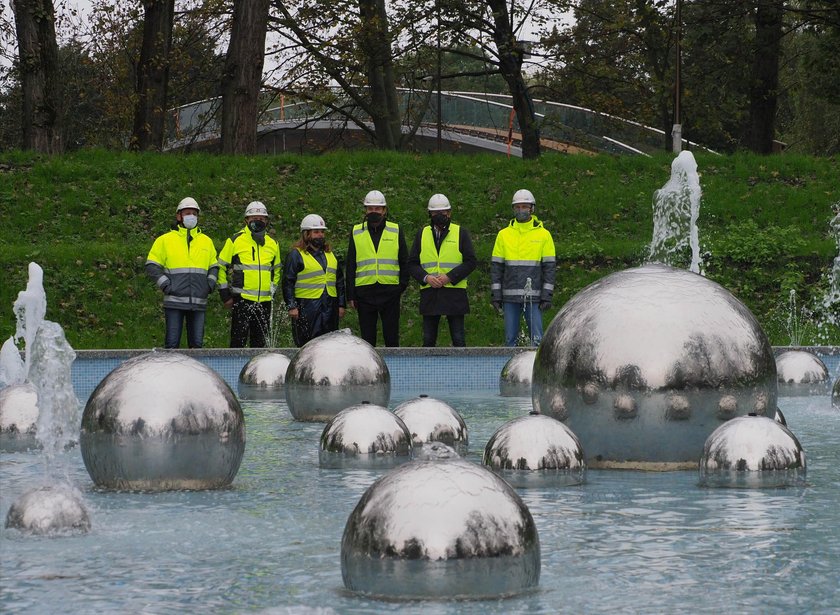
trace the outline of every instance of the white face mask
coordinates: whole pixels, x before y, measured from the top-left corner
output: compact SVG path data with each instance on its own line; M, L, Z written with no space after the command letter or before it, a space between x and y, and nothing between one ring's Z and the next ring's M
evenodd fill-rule
M198 217L195 215L183 215L182 218L182 223L184 227L188 229L194 229L197 225Z

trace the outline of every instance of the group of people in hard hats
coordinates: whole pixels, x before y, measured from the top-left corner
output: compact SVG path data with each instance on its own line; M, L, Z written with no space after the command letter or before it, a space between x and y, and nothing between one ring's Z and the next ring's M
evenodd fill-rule
M452 221L452 207L446 195L434 194L427 203L429 223L416 232L410 251L400 225L388 218L388 205L381 190L372 190L363 198L364 219L352 227L343 268L326 237L327 224L319 214L307 214L300 223L300 235L283 262L277 242L268 234L269 212L259 200L247 204L244 227L228 238L218 255L211 239L198 228L199 204L190 196L179 202L172 229L155 240L146 260L146 272L164 294L165 348L178 348L184 327L189 348L202 348L206 307L209 295L217 288L224 306L231 310L230 347L264 347L269 340L272 300L279 287L290 319L294 343L299 347L316 337L337 329L347 307L357 311L361 338L375 347L380 320L385 346L399 346L400 300L412 277L421 285L419 311L423 318L423 346L436 346L441 317L446 317L453 346L466 346L465 316L470 310L466 280L478 264L469 231ZM506 346L517 345L523 314L532 346L538 344L543 335L542 312L551 306L556 268L553 238L534 214L535 200L532 192L519 189L512 198L513 218L496 236L491 263L491 302L504 317Z

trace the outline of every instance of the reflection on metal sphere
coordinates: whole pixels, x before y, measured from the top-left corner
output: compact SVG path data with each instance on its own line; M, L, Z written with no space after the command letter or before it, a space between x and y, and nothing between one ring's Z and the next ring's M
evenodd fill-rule
M777 397L775 363L768 340L750 311L725 288L696 274L656 263L611 274L583 289L564 306L547 329L537 353L533 375L533 404L540 413L560 419L578 436L590 467L625 467L647 469L694 469L706 438L721 421L752 412L763 414L775 409Z
M823 361L810 352L797 350L781 352L776 358L777 377L779 385L779 394L786 396L824 394L830 384L829 373L827 368Z
M342 410L327 422L320 439L319 460L321 467L336 468L357 467L392 467L410 460L412 445L410 432L402 420L384 407L367 403L362 403Z
M836 409L840 410L840 377L835 382L833 386L832 397L832 406Z
M290 360L286 355L278 352L265 352L252 357L240 370L238 391L240 399L282 399L285 395L285 379Z
M415 446L434 441L441 442L453 448L461 455L466 454L468 447L468 435L466 423L457 411L448 404L440 400L423 395L404 402L394 409L394 414L403 420L410 432Z
M533 413L528 416L519 417L501 426L490 438L485 448L483 462L515 487L524 487L554 485L564 486L582 484L585 478L584 452L578 439L572 431L562 423L550 417Z
M25 493L9 508L4 527L17 529L25 533L38 535L87 533L91 526L89 514L79 494L69 485L53 485L39 487Z
M775 412L774 420L785 426L787 426L786 418L782 412L778 407Z
M36 430L39 410L37 403L38 399L36 387L29 382L10 385L0 390L0 452L20 452L33 449L38 449L42 446L36 436Z
M390 399L390 374L384 361L371 345L346 330L340 330L315 338L304 345L292 360L286 375L286 399L292 416L299 421L327 421L343 409L366 400L372 403L387 407Z
M461 457L455 449L443 443L433 441L422 443L419 447L415 447L414 452L414 459L418 460L439 461L444 461Z
M773 419L757 416L744 416L732 420L720 426L708 437L700 461L700 485L712 487L748 487L752 488L793 486L804 484L806 473L806 459L805 452L797 439L788 428Z
M347 589L379 597L412 599L417 598L488 598L512 595L537 586L540 572L540 551L537 530L530 512L511 486L485 468L461 459L445 461L415 461L391 471L368 488L349 517L343 534L341 550L342 576Z
M531 397L531 388L533 367L536 354L536 350L527 350L513 355L507 362L502 369L499 380L500 395L504 397Z
M84 463L94 483L103 488L127 490L213 489L229 485L238 471L245 449L245 429L242 409L232 390L220 376L199 361L174 352L153 352L125 361L105 377L90 396L83 413L80 443Z

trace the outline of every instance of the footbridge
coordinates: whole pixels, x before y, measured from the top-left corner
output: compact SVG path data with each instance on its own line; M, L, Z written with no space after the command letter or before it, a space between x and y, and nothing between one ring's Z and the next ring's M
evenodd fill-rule
M422 151L491 151L521 157L521 140L510 96L490 93L453 91L436 91L425 97L425 105L419 109L420 126L403 125L404 134L414 130L413 148ZM618 154L645 155L661 151L667 141L664 131L630 120L578 106L544 100L534 100L535 114L540 125L542 149L570 153L589 154L603 152ZM347 148L370 146L369 134L341 113L315 102L265 94L258 122L258 150L267 153L322 151L338 147ZM221 97L216 97L187 104L170 111L165 150L211 149L218 148L220 139ZM418 117L418 92L401 89L399 95L407 116ZM684 140L685 147L698 145Z

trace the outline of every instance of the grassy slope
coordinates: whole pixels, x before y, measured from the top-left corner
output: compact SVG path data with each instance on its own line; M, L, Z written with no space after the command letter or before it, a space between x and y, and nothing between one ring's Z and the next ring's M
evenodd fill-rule
M473 311L467 322L469 345L500 345L503 324L489 306L489 258L495 234L508 221L510 196L519 187L529 187L538 199L538 214L555 237L559 260L557 295L552 313L587 284L612 271L641 263L652 233L651 196L670 177L671 154L654 158L545 155L537 162L494 156L425 156L376 152L331 154L317 157L281 156L237 157L136 154L89 151L55 158L41 158L19 153L0 154L0 261L6 274L0 288L0 337L14 332L13 300L26 283L26 263L34 260L44 267L50 319L62 323L74 348L151 347L162 343L163 327L159 297L142 270L153 237L167 229L175 204L185 195L193 195L202 206L202 228L221 246L224 238L239 227L244 206L254 198L265 202L273 216L273 229L284 252L295 238L301 217L314 211L325 216L338 252L345 252L349 227L361 218L360 202L368 189L379 188L387 195L391 216L405 228L410 240L425 218L425 202L434 191L447 194L454 206L454 219L472 231L481 266L470 279ZM788 290L796 290L800 305L810 305L823 293L826 272L838 248L828 233L833 204L840 202L840 158L727 156L697 155L704 197L699 224L708 276L726 285L752 309L776 345L790 342L783 326ZM419 345L421 338L416 285L404 296L403 344ZM208 348L227 345L227 318L217 301L212 301L205 343ZM806 337L803 342L840 343L840 331L831 331L828 338ZM283 327L277 345L292 345ZM442 331L440 344L449 344L448 332ZM356 328L353 314L344 323Z

